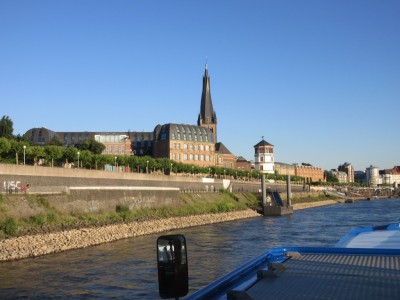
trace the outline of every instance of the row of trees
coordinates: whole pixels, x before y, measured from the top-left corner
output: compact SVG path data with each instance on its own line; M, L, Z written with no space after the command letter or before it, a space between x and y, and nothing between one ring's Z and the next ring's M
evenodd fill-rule
M250 171L238 170L216 166L204 167L176 162L166 158L155 159L149 156L118 156L102 154L106 146L96 141L85 141L72 147L64 147L61 142L54 137L48 145L40 146L32 146L30 142L24 136L13 136L13 121L7 116L3 116L0 122L0 161L4 163L10 163L36 165L51 166L69 166L77 168L81 168L102 170L107 165L129 167L132 172L149 172L160 171L167 174L171 173L200 174L206 176L224 178L259 179L262 175L257 171ZM280 180L286 180L286 176L275 174L266 174L267 179ZM302 181L303 179L299 177L291 176L292 181Z

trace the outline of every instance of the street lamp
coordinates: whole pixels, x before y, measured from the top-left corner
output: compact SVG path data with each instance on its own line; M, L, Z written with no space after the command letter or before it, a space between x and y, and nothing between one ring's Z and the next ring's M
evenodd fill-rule
M80 152L79 151L77 152L78 158L78 170L79 168L79 162Z
M23 152L24 160L23 161L25 166L26 149L26 145L23 145Z
M148 170L149 166L149 162L147 159L146 163L147 163L146 171L147 175L149 172L149 168Z
M115 169L117 166L117 156L114 157L115 161Z

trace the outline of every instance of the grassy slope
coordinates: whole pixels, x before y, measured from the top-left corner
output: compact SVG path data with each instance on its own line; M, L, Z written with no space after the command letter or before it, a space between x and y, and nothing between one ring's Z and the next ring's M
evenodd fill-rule
M243 193L235 194L224 192L217 193L180 194L180 205L176 207L164 207L157 209L143 209L130 211L128 207L122 205L117 207L115 212L93 214L84 212L77 214L63 214L50 206L45 196L35 195L16 196L0 195L0 239L11 236L17 236L48 232L58 231L68 229L100 226L110 224L157 219L170 217L225 212L257 207L258 201L256 197L250 193ZM24 215L19 214L21 211L29 212Z

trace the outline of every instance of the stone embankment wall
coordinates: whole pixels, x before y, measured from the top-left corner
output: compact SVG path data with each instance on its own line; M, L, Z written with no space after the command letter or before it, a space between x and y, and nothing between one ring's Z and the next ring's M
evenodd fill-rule
M65 231L61 232L28 236L6 239L0 241L0 261L14 260L54 253L91 246L114 241L125 238L158 233L170 230L227 221L260 216L257 212L250 210L243 211L183 217L140 222L134 222L127 224L110 225L98 228L91 228Z

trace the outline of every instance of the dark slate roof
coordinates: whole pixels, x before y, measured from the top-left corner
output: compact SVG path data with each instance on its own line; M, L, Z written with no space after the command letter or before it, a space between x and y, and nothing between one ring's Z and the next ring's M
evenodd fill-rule
M259 143L254 146L255 148L261 146L273 146L273 145L269 143L263 139L263 140L259 142Z
M198 119L198 125L200 125L200 121L201 119L204 124L208 117L211 121L211 124L216 124L217 122L216 114L213 108L210 89L210 78L208 75L208 71L207 66L206 64L205 71L203 78L203 87L202 91L201 102L200 113Z
M240 156L237 158L237 162L248 162L244 157Z
M215 152L217 152L223 154L232 154L223 143L219 142L215 144Z
M162 125L157 125L154 130L154 140L156 141L171 140L175 140L199 142L203 142L214 143L214 136L210 129L194 125L182 124L169 123ZM180 135L180 139L178 138L178 134ZM186 136L186 139L183 137Z

